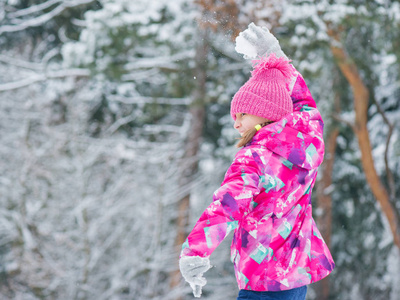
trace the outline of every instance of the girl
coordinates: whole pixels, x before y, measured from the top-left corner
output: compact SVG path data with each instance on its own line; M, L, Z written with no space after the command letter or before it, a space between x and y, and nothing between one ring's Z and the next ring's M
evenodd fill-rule
M182 275L191 286L196 297L200 297L202 287L207 283L203 275L210 267L209 256L227 235L230 231L234 230L231 255L240 292L237 299L305 299L308 284L318 281L327 276L334 269L334 263L330 253L312 217L311 192L316 179L318 166L322 163L324 151L323 134L323 122L312 97L301 75L295 70L281 50L272 34L251 24L246 34L241 36L255 46L259 54L261 44L262 54L273 48L274 52L263 56L255 62L251 77L234 96L231 105L231 115L234 121L234 126L242 137L238 146L241 147L227 172L220 188L214 193L213 201L203 213L183 245L180 260L180 267Z

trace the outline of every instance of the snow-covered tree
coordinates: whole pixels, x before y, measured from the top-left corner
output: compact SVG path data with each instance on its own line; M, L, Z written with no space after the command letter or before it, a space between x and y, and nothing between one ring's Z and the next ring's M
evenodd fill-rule
M356 119L364 115L374 167L395 214L400 208L397 196L400 192L398 169L400 161L398 124L399 112L399 4L395 1L288 1L118 0L24 1L12 0L0 2L0 100L1 154L0 243L1 297L22 299L191 299L191 291L177 272L177 262L181 240L211 199L234 153L235 134L229 113L230 98L248 78L250 67L233 49L232 39L252 21L269 27L279 39L284 50L303 74L324 117L325 127L326 157L314 195L316 220L332 250L337 266L331 278L331 286L310 287L307 299L353 298L395 299L399 292L399 254L395 246L393 231L367 180ZM203 294L204 299L233 299L237 294L227 242L211 256L214 267L206 275L208 281ZM355 101L356 87L370 95L360 115ZM357 86L348 74L358 74Z
M356 200L341 187L344 182L353 184L359 198L378 201L364 203L363 214L348 214L350 227L346 226L346 231L351 230L363 237L379 241L391 231L392 243L382 242L389 247L378 247L378 242L369 244L368 254L380 261L388 250L399 253L392 245L399 246L399 204L395 197L400 187L395 184L397 177L394 171L398 168L399 158L395 146L398 142L395 120L399 112L399 86L397 33L399 14L399 5L397 1L285 1L262 3L256 2L244 4L241 0L230 1L229 7L224 7L221 0L199 1L210 13L211 19L208 23L215 29L235 34L243 29L252 21L270 28L277 36L286 53L292 58L295 66L303 73L324 116L325 124L326 158L321 170L316 196L316 217L325 238L332 241L333 253L338 252L338 271L331 276L334 282L341 282L340 286L352 291L354 297L383 294L385 299L397 293L398 277L392 276L388 283L380 281L379 287L372 283L386 271L386 263L373 263L368 272L359 272L363 278L355 284L348 277L342 281L335 278L342 278L340 274L348 271L351 277L355 275L354 267L346 270L342 258L357 260L363 248L352 244L351 251L342 255L341 246L346 236L343 231L341 205L348 202L354 208ZM338 285L330 292L325 280L316 299L327 299L328 295L338 293ZM364 226L367 211L376 216L376 225L372 228ZM350 244L361 241L356 239L349 239ZM212 26L220 22L223 26ZM350 181L345 170L349 170ZM397 257L395 266L399 267ZM377 122L384 126L376 126Z

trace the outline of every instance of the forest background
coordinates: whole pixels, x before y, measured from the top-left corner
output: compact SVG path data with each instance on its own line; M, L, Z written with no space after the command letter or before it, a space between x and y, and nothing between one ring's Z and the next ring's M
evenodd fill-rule
M400 183L400 1L382 0L297 1L253 0L0 0L0 270L0 299L192 299L190 287L182 281L177 268L180 246L202 211L209 203L235 153L236 134L229 113L230 99L250 75L251 64L234 51L234 38L251 22L268 27L280 41L282 48L305 78L324 118L326 153L313 194L315 218L336 262L336 268L329 278L309 287L307 299L400 299ZM203 299L235 299L238 292L229 255L229 237L211 257L213 267L206 275L208 282L203 291Z

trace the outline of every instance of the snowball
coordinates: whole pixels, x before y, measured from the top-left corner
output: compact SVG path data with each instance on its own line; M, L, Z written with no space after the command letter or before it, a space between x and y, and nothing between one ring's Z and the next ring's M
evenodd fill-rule
M240 33L238 37L236 37L236 44L235 48L236 52L237 52L246 56L252 59L257 57L257 52L255 47L251 44L250 44Z

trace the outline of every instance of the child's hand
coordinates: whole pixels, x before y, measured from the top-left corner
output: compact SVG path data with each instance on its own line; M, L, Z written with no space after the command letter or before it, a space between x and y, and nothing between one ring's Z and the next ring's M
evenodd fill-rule
M252 59L274 53L278 57L283 57L287 58L280 46L278 41L272 33L265 27L261 27L257 26L253 23L251 23L246 30L240 33L236 40L236 48L235 48L237 52L243 54L245 59Z
M206 285L206 279L202 276L207 270L211 268L210 262L208 257L203 258L199 256L189 256L185 257L182 257L179 262L179 265L181 273L184 278L190 285L193 290L194 297L200 297L202 292L202 287Z

